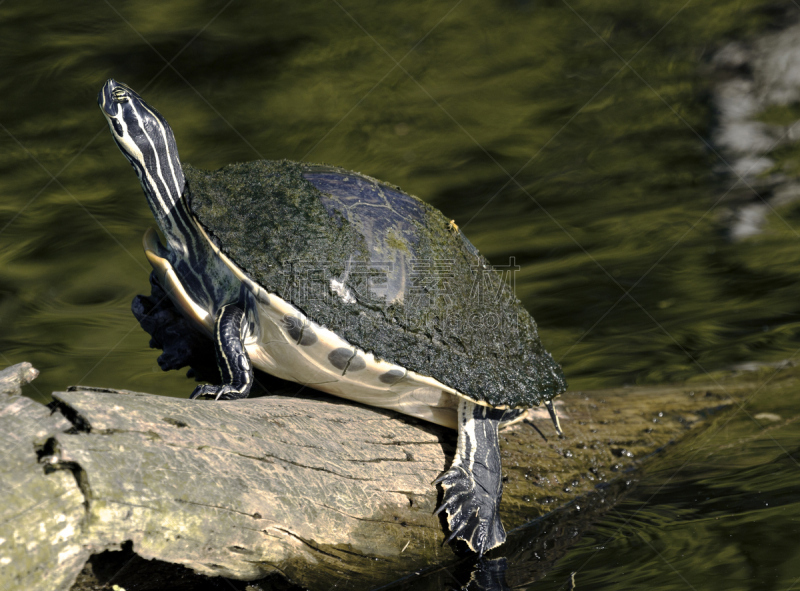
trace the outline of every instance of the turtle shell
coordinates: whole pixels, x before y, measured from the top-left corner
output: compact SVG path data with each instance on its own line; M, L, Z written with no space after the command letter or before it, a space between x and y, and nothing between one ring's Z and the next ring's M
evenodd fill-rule
M355 346L389 362L432 377L472 399L495 406L529 407L551 399L567 388L561 369L542 345L533 318L515 297L506 279L510 269L492 267L476 248L436 209L395 187L358 173L337 168L282 161L259 161L230 165L212 173L183 165L189 188L189 206L216 245L259 285L294 305L315 322L330 329Z

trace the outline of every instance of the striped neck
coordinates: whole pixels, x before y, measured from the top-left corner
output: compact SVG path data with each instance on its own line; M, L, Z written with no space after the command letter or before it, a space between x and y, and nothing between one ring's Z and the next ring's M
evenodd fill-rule
M167 127L158 131L154 137L148 137L149 150L143 151L139 158L131 158L123 149L123 152L134 167L150 207L162 230L166 233L170 224L170 219L179 203L186 189L186 184L178 156L176 145L170 129ZM169 141L164 142L164 135Z
M149 206L161 231L164 235L171 250L178 252L183 252L186 244L186 233L191 231L191 224L189 220L189 214L184 193L188 193L188 188L180 166L174 171L160 167L156 167L147 174L140 174L137 165L132 162L140 181Z
M109 79L98 95L98 103L109 124L112 136L120 150L133 167L140 181L149 205L158 224L171 246L183 250L185 243L185 233L191 230L177 218L185 218L185 208L181 204L181 198L187 187L181 167L174 135L167 121L135 92L124 84Z

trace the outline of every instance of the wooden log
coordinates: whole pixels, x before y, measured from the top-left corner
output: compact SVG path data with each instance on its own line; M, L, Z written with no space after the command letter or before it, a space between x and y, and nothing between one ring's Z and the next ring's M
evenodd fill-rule
M51 415L47 408L19 396L5 397L0 413L0 429L19 457L3 467L4 520L0 528L0 589L68 589L87 557L131 543L134 552L142 558L183 566L202 575L252 581L276 573L308 589L364 589L383 584L433 564L447 564L459 560L449 545L441 545L446 533L442 520L432 515L441 494L431 483L449 464L454 452L455 432L415 420L331 398L275 396L228 402L192 401L124 391L80 388L54 394L59 410ZM595 514L611 505L615 495L605 494L602 505L591 506L599 489L652 453L706 423L711 412L724 404L716 388L629 388L611 391L566 393L558 406L568 438L558 439L544 411L532 411L528 421L511 426L500 434L506 481L502 509L504 525L511 531L509 547L531 530L518 526L582 499Z
M13 366L0 370L0 395L6 394L7 395L21 394L21 387L29 383L39 376L39 372L28 362L23 362Z
M87 515L86 500L73 475L68 470L46 474L39 463L39 456L45 443L55 434L64 432L72 427L71 423L60 414L52 415L48 408L30 399L17 395L0 397L0 433L2 438L3 460L0 464L0 487L2 498L0 505L0 588L8 590L36 589L49 590L68 589L92 553L82 545L82 533Z

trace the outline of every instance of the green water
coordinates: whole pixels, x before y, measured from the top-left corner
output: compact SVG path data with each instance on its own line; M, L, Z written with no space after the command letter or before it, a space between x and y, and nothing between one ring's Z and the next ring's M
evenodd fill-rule
M496 264L519 263L516 291L540 324L541 336L576 390L634 383L680 382L744 362L773 362L795 356L800 346L800 206L786 206L771 217L764 234L733 245L725 240L714 203L731 182L710 173L719 160L705 145L713 116L707 98L710 82L699 67L725 40L753 36L780 20L774 4L759 1L663 2L531 0L373 3L351 0L302 2L74 1L67 8L41 0L5 0L0 11L0 366L28 360L43 372L27 393L44 401L49 392L77 382L184 396L194 387L180 372L162 373L129 307L134 295L148 292L149 267L141 251L141 236L153 220L132 170L113 144L94 97L110 76L134 87L172 122L183 160L210 170L234 161L283 158L335 164L390 181L434 204L459 224L473 243ZM797 475L797 439L791 432L752 437L749 446L723 448L739 431L757 428L743 413L715 431L707 447L686 445L692 461L670 458L649 472L633 496L577 546L540 585L557 590L573 569L586 589L657 588L787 589L800 574L796 528L800 508L790 492ZM795 413L800 403L790 399L762 402Z

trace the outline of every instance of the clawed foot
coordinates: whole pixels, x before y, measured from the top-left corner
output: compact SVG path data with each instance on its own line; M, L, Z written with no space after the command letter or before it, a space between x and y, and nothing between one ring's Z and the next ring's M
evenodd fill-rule
M199 380L215 382L221 381L217 368L215 354L213 346L206 336L202 333L180 313L159 283L155 273L151 273L150 280L152 292L150 296L136 296L132 303L132 311L142 327L152 337L150 347L164 350L158 359L159 366L165 371L190 366Z
M446 510L450 535L445 542L459 539L465 541L471 550L480 555L503 543L506 537L498 512L500 500L500 491L488 491L475 480L472 474L459 465L454 465L433 483L441 483L444 490L443 504L437 509L436 514Z
M195 399L201 397L211 397L217 400L234 400L247 397L248 392L243 392L230 385L202 385L197 387L196 387L190 396L190 399Z

